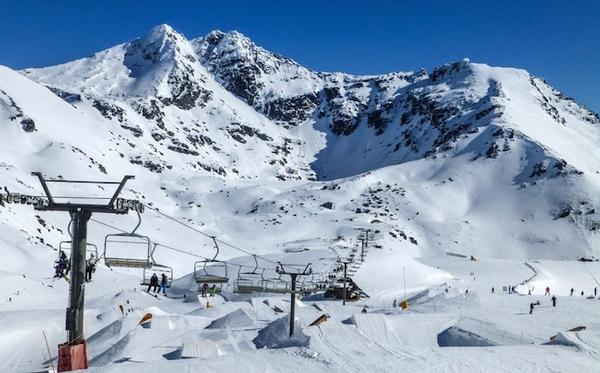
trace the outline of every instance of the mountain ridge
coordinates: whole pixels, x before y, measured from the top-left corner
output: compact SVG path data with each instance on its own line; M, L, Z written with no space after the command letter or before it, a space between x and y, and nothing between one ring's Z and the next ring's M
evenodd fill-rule
M168 26L158 26L145 36L99 52L87 58L52 67L15 72L4 68L0 88L0 121L11 134L6 142L42 144L34 148L7 146L14 154L6 158L2 179L11 190L37 188L25 180L32 169L41 169L50 175L64 175L64 164L81 177L138 174L132 197L146 197L157 206L234 238L243 237L271 253L281 243L303 240L302 233L330 240L354 227L375 224L394 238L381 244L395 255L414 257L448 250L494 256L559 258L596 252L600 219L598 198L600 118L525 70L492 67L463 60L439 66L431 71L403 72L367 76L312 71L287 58L268 52L238 32L212 32L203 37L189 40ZM54 110L38 111L27 95L41 102L62 102ZM29 226L11 222L11 226L35 233L36 222ZM151 220L147 228L158 235L162 222ZM56 231L36 235L48 241L61 234ZM576 248L562 248L564 242L573 242ZM403 254L396 253L397 247L408 250ZM283 226L299 227L291 232Z

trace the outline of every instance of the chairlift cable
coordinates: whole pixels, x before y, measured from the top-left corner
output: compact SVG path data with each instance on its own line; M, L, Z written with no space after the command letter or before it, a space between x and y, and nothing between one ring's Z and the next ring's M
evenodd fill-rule
M150 241L153 243L166 249L203 259L210 259L203 256L184 250L180 249L154 241ZM122 229L92 218L89 220L96 223L112 229L118 231L122 233L130 233L127 231ZM240 268L244 268L245 267L250 268L254 268L254 266L250 266L242 264L234 263L229 261L223 260L229 265L236 266ZM264 270L271 268L258 267Z
M240 247L227 242L216 238L190 225L183 222L176 218L170 216L153 207L146 204L142 204L147 208L154 211L163 216L173 221L206 237L213 239L222 244L244 253L248 255L256 255L256 254L249 251ZM273 264L277 264L277 262L269 259L267 259L257 255L257 257L262 260Z

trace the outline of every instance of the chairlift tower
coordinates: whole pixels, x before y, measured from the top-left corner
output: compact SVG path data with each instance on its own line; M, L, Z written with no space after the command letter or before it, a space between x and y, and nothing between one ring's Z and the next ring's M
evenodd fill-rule
M66 329L68 333L68 338L65 344L59 345L58 364L58 371L62 372L78 369L87 369L88 365L86 344L83 331L86 257L87 237L87 224L93 213L126 214L131 210L141 213L145 209L139 201L121 199L119 196L128 180L134 179L134 176L126 176L120 181L95 181L81 180L47 179L39 172L33 172L32 175L37 177L44 191L47 200L39 200L35 205L35 211L57 211L68 212L72 220L71 229L72 242L71 259L71 274L69 294L69 305L66 311ZM88 203L56 202L57 198L67 198L53 196L47 184L53 183L62 183L74 185L90 184L99 186L104 185L116 185L116 189L108 203L104 204ZM95 199L94 197L85 197L86 200Z
M291 300L289 319L290 317L289 332L289 337L292 337L294 330L295 308L296 282L299 276L304 276L311 275L312 273L311 263L307 264L302 270L297 269L293 270L286 269L282 263L278 261L278 265L276 269L276 272L281 275L289 275L291 278L291 293L290 302ZM285 265L289 267L294 267L294 265L289 265Z
M343 265L343 303L344 307L346 305L347 293L347 265L353 263L353 259L351 259L347 258L343 260L339 258L337 262Z

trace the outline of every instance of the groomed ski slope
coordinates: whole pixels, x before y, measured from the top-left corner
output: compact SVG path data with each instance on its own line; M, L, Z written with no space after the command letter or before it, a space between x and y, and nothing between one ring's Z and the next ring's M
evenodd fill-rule
M210 299L211 307L206 309L206 299L192 296L195 286L184 279L175 282L169 294L186 293L186 298L153 297L141 290L136 276L124 275L100 266L93 282L86 287L86 330L92 372L237 371L241 365L249 372L278 371L391 372L402 370L434 372L536 372L553 371L568 372L595 371L600 363L600 326L597 322L598 299L563 294L561 283L590 293L596 285L592 277L600 275L600 263L538 261L532 264L538 273L528 284L536 286L532 295L503 293L502 285L517 284L533 275L531 269L522 262L480 258L476 261L448 256L422 259L427 267L448 275L442 283L440 277L427 284L407 276L407 289L410 306L405 312L392 306L397 296L387 291L371 293L371 297L343 307L339 301L325 300L316 297L297 301L296 333L292 339L287 338L289 298L285 296L254 295L243 299L224 292L229 301L220 296ZM0 341L0 370L8 372L41 371L49 366L42 331L47 334L54 358L56 345L64 340L63 322L66 303L67 282L29 277L25 283L14 274L2 273L0 316L3 337ZM543 275L552 280L549 286L557 288L558 304L556 308L551 307L549 298L536 290L545 283ZM148 311L154 316L148 329L137 324ZM307 326L324 313L330 318L318 326ZM529 302L541 301L532 316L528 313ZM558 345L548 345L550 337L562 333ZM576 326L587 326L582 332L566 332ZM451 328L442 341L437 336ZM274 311L273 306L279 307L284 313ZM124 305L125 315L120 311L119 305ZM584 265L587 275L580 274Z

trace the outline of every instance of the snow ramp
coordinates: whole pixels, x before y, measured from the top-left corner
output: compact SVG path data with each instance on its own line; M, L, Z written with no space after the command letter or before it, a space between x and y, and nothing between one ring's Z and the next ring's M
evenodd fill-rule
M356 314L343 322L352 325L366 338L389 346L395 346L400 347L404 346L437 347L437 335L454 323L456 319L450 315L412 314L394 314L369 313L365 314Z

